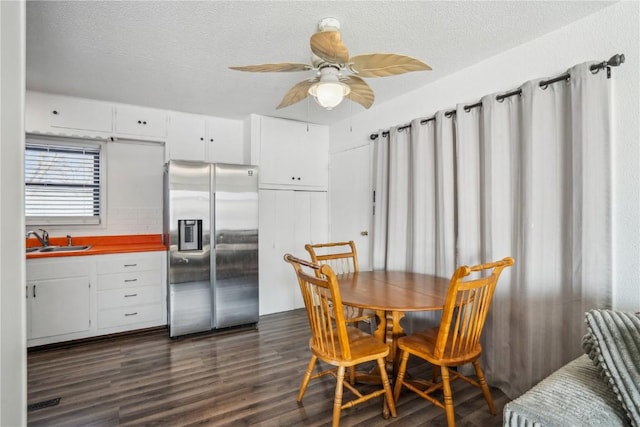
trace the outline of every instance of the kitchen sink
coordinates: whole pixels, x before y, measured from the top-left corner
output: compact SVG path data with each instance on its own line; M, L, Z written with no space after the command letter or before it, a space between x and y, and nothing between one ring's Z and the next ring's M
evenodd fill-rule
M36 249L40 253L60 252L79 251L84 251L89 249L92 247L89 245L73 245L71 246L50 246L35 248L28 248L27 252L34 252L33 250L29 251L29 249Z

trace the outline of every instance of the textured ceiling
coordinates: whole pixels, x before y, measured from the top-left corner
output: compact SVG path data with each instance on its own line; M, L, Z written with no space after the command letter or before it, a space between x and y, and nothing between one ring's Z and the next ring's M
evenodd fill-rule
M299 81L312 76L314 72L276 73L250 73L228 70L228 66L280 62L310 62L309 37L314 33L321 18L334 17L340 21L343 41L352 55L377 52L398 53L415 57L431 65L434 71L412 73L390 77L366 79L376 94L374 106L556 29L611 5L612 1L206 1L27 1L27 88L46 92L233 118L243 118L252 113L330 124L362 110L361 105L344 102L332 111L324 111L313 102L304 101L280 110L274 110L287 90Z

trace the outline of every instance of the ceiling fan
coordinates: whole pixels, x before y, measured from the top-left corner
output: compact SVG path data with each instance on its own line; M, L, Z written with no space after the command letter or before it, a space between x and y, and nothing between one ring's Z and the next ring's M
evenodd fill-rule
M409 72L431 70L430 66L412 57L396 54L377 53L360 55L350 57L347 47L342 43L340 32L340 22L334 18L324 18L319 23L317 32L310 37L310 45L312 53L311 64L295 63L279 63L228 67L234 70L253 72L290 72L315 70L315 76L297 83L285 95L276 109L280 109L296 103L311 95L323 108L330 110L339 104L347 96L367 109L373 104L375 97L371 87L361 78L391 76Z

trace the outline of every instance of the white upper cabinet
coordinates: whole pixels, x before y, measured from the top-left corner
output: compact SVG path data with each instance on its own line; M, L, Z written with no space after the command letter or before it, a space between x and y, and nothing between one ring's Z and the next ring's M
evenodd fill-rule
M260 131L253 134L259 136L260 152L259 156L260 176L260 187L275 189L298 189L305 190L326 191L328 186L329 134L326 126L266 117L260 117Z
M167 114L165 111L133 106L116 106L116 112L115 133L121 135L131 135L140 137L165 138L167 131Z
M101 133L113 133L113 108L110 104L98 101L52 95L28 91L26 95L25 127L27 133L49 133L72 136L76 135L97 136Z
M205 152L205 121L203 117L198 115L181 113L170 113L165 150L166 161L171 160L179 160L206 161Z
M105 138L118 137L161 142L165 140L167 129L167 111L86 99L48 94L39 92L27 91L26 95L25 122L25 129L27 133L56 135L60 136Z
M242 121L184 113L171 113L169 123L167 135L166 160L188 160L210 162L244 164L243 126Z
M238 120L214 117L207 117L206 122L206 139L207 143L206 148L207 158L209 162L238 164L245 164L244 153L243 122Z

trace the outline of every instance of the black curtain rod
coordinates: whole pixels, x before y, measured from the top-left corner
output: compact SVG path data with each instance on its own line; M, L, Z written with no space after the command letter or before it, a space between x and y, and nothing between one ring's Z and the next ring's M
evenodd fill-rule
M625 62L625 58L624 54L616 54L606 61L596 64L590 65L590 71L594 74L598 73L601 69L606 69L607 73L607 78L611 78L611 67L616 67ZM570 79L570 73L565 73L561 75L544 81L540 81L539 87L544 90L551 84L562 81L566 81ZM521 95L522 91L520 88L516 90L497 95L496 100L501 103L506 98L517 95ZM476 103L463 106L465 112L470 112L471 109L481 107L483 103L480 101ZM445 117L449 118L456 114L456 110L450 110L445 112ZM435 120L435 116L420 121L421 126L431 121ZM397 128L398 132L411 127L410 123ZM379 135L376 133L370 135L370 139L373 140L377 139ZM382 136L388 136L389 130L382 131Z

